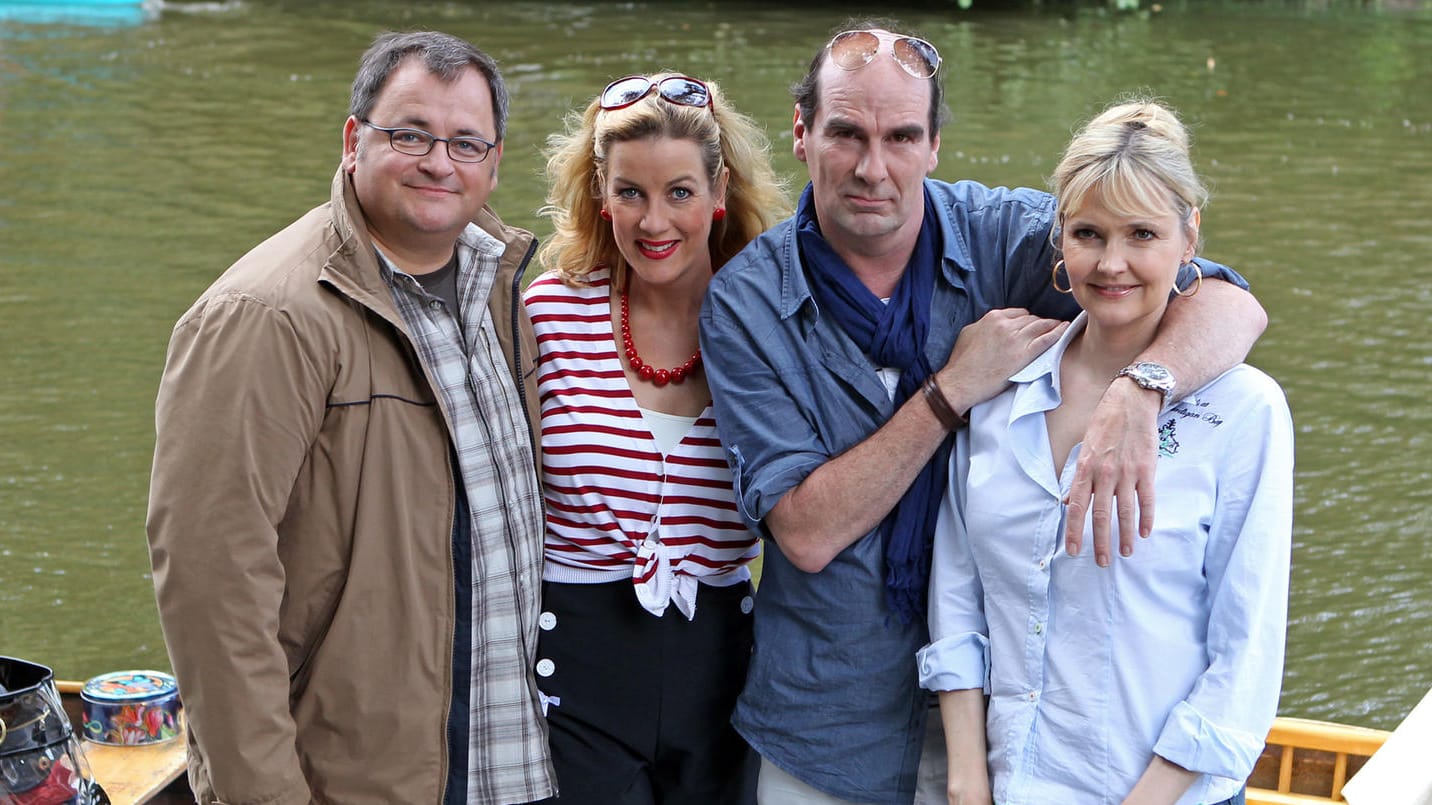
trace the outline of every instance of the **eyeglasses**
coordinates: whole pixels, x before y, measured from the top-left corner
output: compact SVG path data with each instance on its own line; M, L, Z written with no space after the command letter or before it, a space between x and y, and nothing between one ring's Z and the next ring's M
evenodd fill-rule
M826 46L834 63L843 70L852 71L866 66L878 55L881 45L881 38L876 32L867 30L852 30L837 34ZM927 79L933 77L941 65L941 58L935 47L925 40L908 36L896 36L892 42L891 56L909 75L918 79Z
M463 163L479 163L485 160L489 153L496 147L496 143L474 136L465 136L450 138L441 138L421 129L405 128L391 128L378 126L367 120L363 120L364 125L387 134L392 149L400 153L412 156L424 156L430 153L437 142L445 143L448 157L453 161Z
M712 101L709 87L702 81L683 75L671 76L655 81L645 76L633 75L612 81L602 92L600 98L600 109L609 111L625 108L643 99L655 88L661 98L672 104L698 108L711 106Z

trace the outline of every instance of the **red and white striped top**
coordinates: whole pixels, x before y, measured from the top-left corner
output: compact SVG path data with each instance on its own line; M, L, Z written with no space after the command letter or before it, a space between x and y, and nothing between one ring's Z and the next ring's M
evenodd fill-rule
M538 388L541 402L542 466L547 515L544 578L550 581L588 583L631 577L642 605L659 616L671 602L689 618L693 616L697 581L723 586L750 577L746 565L759 554L758 539L739 516L732 488L732 477L722 451L709 404L678 444L666 455L661 454L625 377L611 323L608 272L592 271L588 287L569 287L550 271L533 281L523 297L539 344Z

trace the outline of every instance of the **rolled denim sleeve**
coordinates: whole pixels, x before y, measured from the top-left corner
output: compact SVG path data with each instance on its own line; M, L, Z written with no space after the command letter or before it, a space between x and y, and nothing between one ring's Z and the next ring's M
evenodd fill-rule
M1207 641L1209 664L1187 697L1174 707L1155 745L1155 753L1184 768L1228 778L1245 779L1252 770L1276 713L1283 667L1292 528L1293 446L1292 424L1282 392L1268 376L1247 369L1251 381L1246 394L1252 402L1222 459L1217 505L1211 523L1204 568L1209 583L1210 611Z
M753 322L780 322L780 317L773 310L754 315L748 307L769 304L769 299L741 293L738 285L713 282L701 311L699 332L704 365L712 397L718 433L732 470L738 507L750 526L766 537L771 537L762 520L783 496L831 457L823 450L810 416L785 384L790 369L782 364L781 350L771 347L785 337L784 333L753 331Z
M1219 279L1233 284L1247 291L1250 287L1246 279L1229 267L1197 256L1193 261L1199 266L1199 270L1205 279ZM1181 289L1189 288L1195 284L1197 273L1189 265L1183 265L1176 281L1177 287Z
M990 652L987 625L983 609L984 596L962 511L964 485L968 460L968 430L959 432L950 459L949 485L941 502L934 539L929 599L929 628L931 642L917 653L917 670L921 687L934 692L980 688L989 693Z

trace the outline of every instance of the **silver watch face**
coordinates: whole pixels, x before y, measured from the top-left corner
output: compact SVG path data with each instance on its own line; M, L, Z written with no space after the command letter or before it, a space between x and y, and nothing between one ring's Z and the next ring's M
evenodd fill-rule
M1159 364L1150 362L1138 362L1129 367L1128 372L1133 379L1142 383L1162 385L1172 381L1172 375L1167 368Z
M1125 368L1119 372L1119 376L1128 376L1137 384L1144 389L1162 392L1166 405L1175 387L1175 381L1170 371L1165 367L1159 364L1151 362L1138 362Z

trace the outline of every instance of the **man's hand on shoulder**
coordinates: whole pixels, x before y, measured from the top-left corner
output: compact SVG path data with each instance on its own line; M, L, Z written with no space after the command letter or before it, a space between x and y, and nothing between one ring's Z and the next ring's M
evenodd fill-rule
M1067 328L1068 322L1038 317L1021 308L1005 308L990 311L977 321L961 330L949 360L936 376L942 390L957 412L964 414L975 405L993 397L1007 386L1009 377L1053 345Z
M1119 378L1112 383L1101 399L1088 425L1068 497L1065 539L1068 553L1075 556L1080 552L1086 515L1092 516L1095 558L1098 566L1107 567L1110 562L1110 527L1116 507L1119 526L1121 555L1128 556L1133 553L1135 528L1135 505L1138 511L1138 534L1145 538L1152 532L1155 504L1154 481L1157 458L1156 422L1163 398L1158 391L1144 389L1128 378Z

